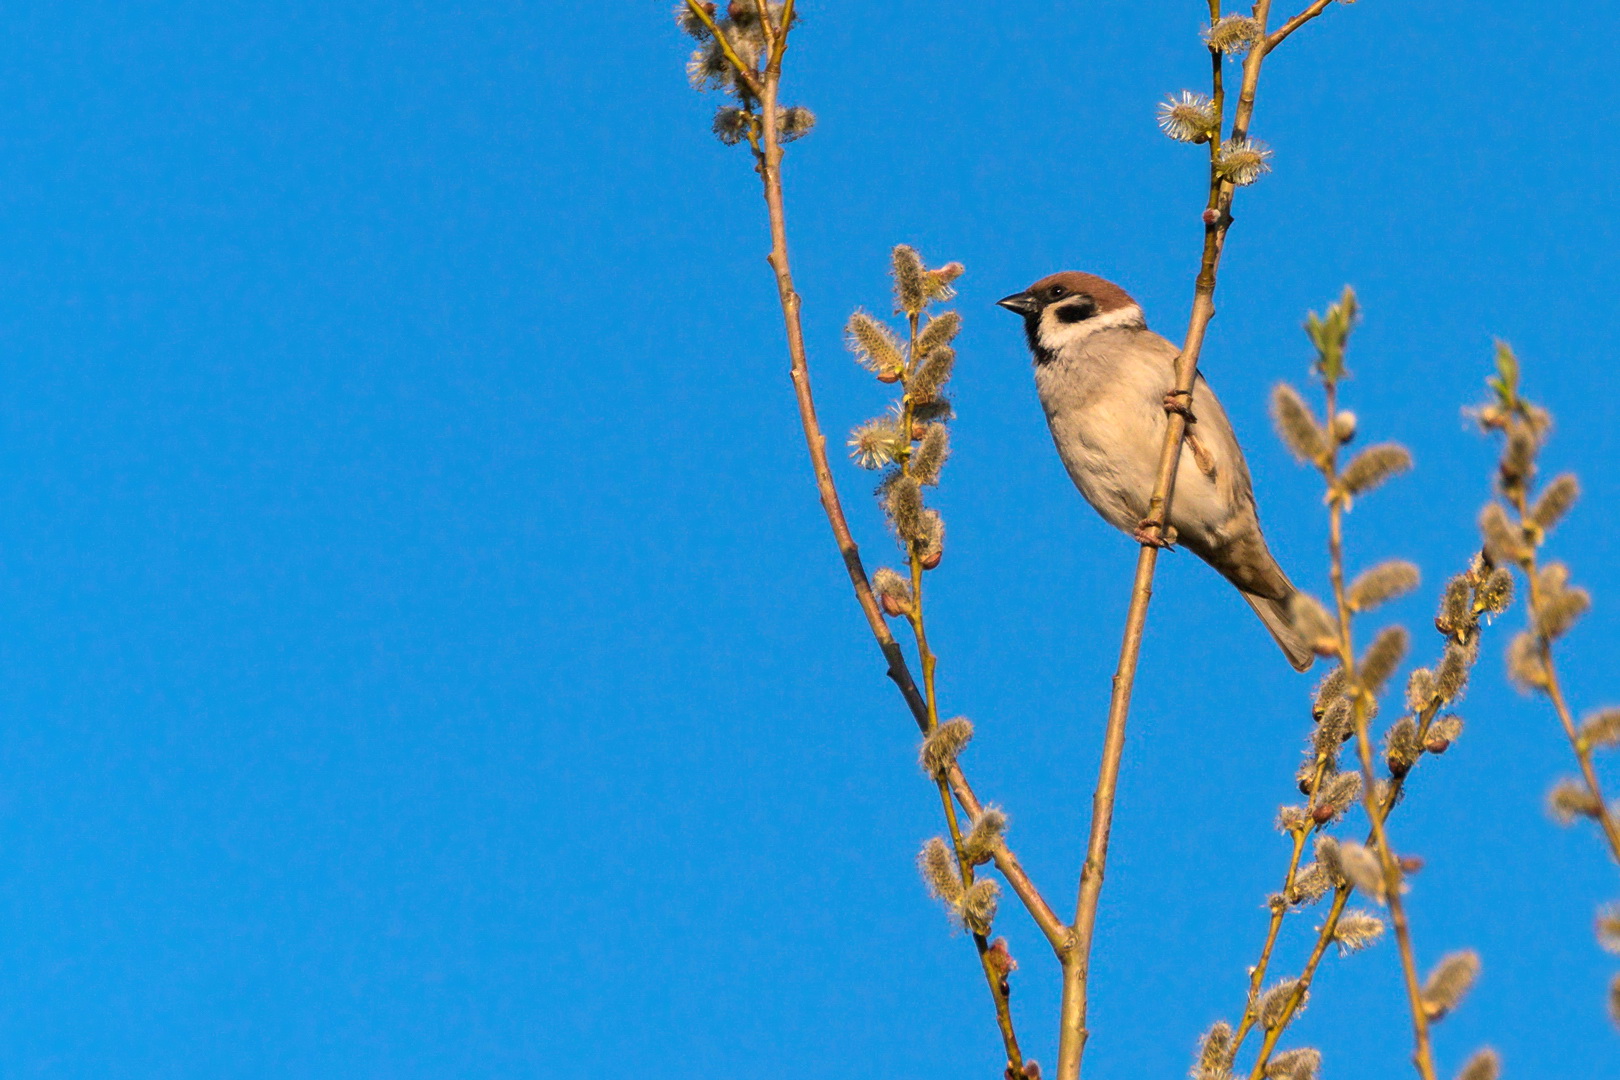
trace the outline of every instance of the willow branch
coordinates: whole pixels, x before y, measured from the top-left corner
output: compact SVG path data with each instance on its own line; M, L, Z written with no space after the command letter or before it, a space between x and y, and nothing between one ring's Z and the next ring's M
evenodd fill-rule
M1591 748L1577 728L1562 692L1549 641L1541 641L1542 659L1548 683L1546 692L1553 705L1574 753L1586 787L1592 799L1591 815L1598 821L1607 841L1612 856L1620 862L1620 828L1605 798L1592 762Z
M759 78L759 73L752 67L741 60L713 17L699 0L686 0L687 7L703 24L719 45L725 58L735 73L737 78L751 96L759 100L763 100L764 95Z
M1614 859L1620 863L1620 829L1605 797L1592 761L1591 747L1581 733L1568 706L1557 671L1551 641L1546 635L1537 632L1536 645L1545 679L1544 691L1552 704L1576 759L1584 784L1591 799L1589 814L1599 823ZM1537 545L1530 545L1521 566L1528 585L1533 626L1535 622L1534 612L1540 609L1543 599L1539 582ZM1511 499L1519 515L1522 528L1531 518L1526 492L1519 487Z
M994 865L1023 904L1057 956L1061 958L1070 946L1071 931L1042 896L1010 848L999 840L993 851ZM983 808L958 765L953 764L946 774L946 779L963 811L975 819L983 812Z
M1256 964L1252 966L1244 1011L1233 1039L1232 1052L1234 1057L1241 1048L1246 1037L1259 1017L1258 1001L1269 968L1270 960L1284 920L1290 909L1302 856L1307 840L1324 826L1298 825L1290 831L1292 841L1290 858L1281 890L1270 904L1271 910L1267 933ZM1329 761L1327 755L1318 752L1309 787L1314 802Z
M923 545L913 539L907 543L912 599L907 618L912 630L923 676L927 715L925 735L931 735L938 729L937 658L930 647L925 622ZM1024 1062L1011 1014L1006 970L997 970L987 935L970 925L969 929L991 997L1006 1056L1006 1076L1022 1076ZM944 775L938 775L936 781L964 895L975 883L973 864L966 849L949 782ZM902 372L903 403L899 429L906 434L906 448L901 452L899 462L902 475L913 476L911 443L915 417L911 378L915 371L914 367ZM917 362L918 314L909 315L909 355L913 365Z
M775 278L782 312L796 402L818 495L860 608L886 662L888 678L895 684L921 733L930 731L930 705L913 677L902 648L891 632L873 591L840 501L815 407L800 314L801 301L795 289L789 257L781 173L782 149L777 102L782 62L794 20L794 1L787 0L761 82L733 51L699 0L687 0L688 9L715 35L743 87L760 101L760 130L750 138L766 204L772 246L767 258ZM992 849L992 861L1057 954L1069 948L1070 931L1045 900L1010 848L999 839ZM962 769L954 762L947 771L944 779L956 801L971 818L981 815L982 807Z
M1398 947L1414 1030L1414 1064L1422 1080L1437 1080L1429 1032L1429 1018L1424 1004L1409 927L1400 894L1401 872L1387 838L1383 815L1376 812L1377 795L1373 767L1372 745L1368 730L1367 699L1359 694L1353 706L1356 739L1363 773L1365 800L1372 823L1372 834L1383 875L1387 905Z
M1334 899L1294 991L1281 1011L1277 1026L1268 1032L1251 1075L1251 1080L1262 1080L1276 1044L1308 994L1317 968L1328 947L1335 939L1340 918L1353 891L1350 885L1342 884L1335 887ZM1384 790L1384 797L1378 801L1375 818L1382 827L1399 803L1409 774L1391 778ZM1418 715L1419 742L1424 740L1437 713L1446 701L1435 697ZM1377 842L1377 835L1370 827L1365 842L1369 847Z
M1286 1002L1277 1026L1267 1029L1262 1047L1250 1075L1250 1080L1263 1080L1277 1042L1304 1001L1315 973L1333 938L1332 932L1344 910L1352 891L1346 884L1336 888L1328 919L1316 942L1296 985Z
M1139 553L1112 690L1087 845L1077 897L1072 948L1062 957L1063 989L1060 1013L1058 1080L1078 1080L1088 1032L1086 1026L1089 959L1095 931L1129 711L1160 545L1167 540L1176 473L1186 428L1186 416L1167 409L1167 426L1145 525L1158 524L1159 543L1143 543ZM1236 188L1220 171L1218 146L1212 144L1209 200L1202 257L1187 334L1175 367L1175 394L1188 402L1196 379L1199 355L1209 323L1215 312L1214 295L1220 258L1231 221L1230 209ZM1231 133L1233 138L1246 137L1252 117L1261 67L1268 50L1256 48L1246 57ZM1224 108L1220 55L1212 51L1214 90ZM1253 14L1264 33L1271 0L1257 0ZM1211 2L1211 20L1220 17L1218 0Z
M1311 5L1290 19L1264 40L1264 50L1269 51L1278 45L1295 31L1322 13L1334 0L1316 0Z
M1419 748L1397 754L1391 742L1389 781L1380 784L1374 774L1372 742L1368 728L1375 702L1372 686L1358 686L1351 622L1352 606L1344 580L1343 523L1350 490L1341 478L1337 456L1348 436L1338 433L1337 388L1344 342L1342 336L1335 346L1317 337L1327 410L1325 440L1315 461L1328 486L1330 571L1335 609L1329 632L1338 658L1361 770L1363 805L1370 823L1366 846L1378 855L1381 884L1395 929L1414 1026L1415 1062L1422 1077L1433 1078L1433 1066L1428 1029L1431 1013L1418 984L1410 932L1400 894L1401 869L1388 840L1386 822L1403 794L1408 775L1426 753L1443 753L1458 730L1455 721L1436 722L1438 711L1461 695L1478 650L1482 616L1501 614L1509 602L1509 584L1483 552L1472 560L1468 570L1448 581L1435 625L1447 642L1437 667L1414 672L1406 691L1413 741L1401 745ZM1276 1044L1307 996L1316 971L1328 945L1337 939L1340 919L1354 886L1342 878L1304 970L1270 1023L1250 1076L1254 1080L1265 1076ZM1327 320L1311 320L1313 336L1320 326L1337 327L1346 336L1354 316L1354 305L1330 310ZM1235 1056L1252 1024L1254 990L1230 1054ZM1275 911L1260 965L1265 963L1280 918ZM1309 787L1313 793L1321 778L1321 742ZM1323 721L1332 706L1322 706Z
M1330 575L1338 620L1340 659L1347 687L1355 688L1351 714L1362 772L1364 805L1370 822L1373 844L1382 872L1386 903L1397 942L1414 1030L1414 1063L1423 1080L1436 1080L1428 1027L1428 1014L1424 1007L1410 932L1401 898L1401 871L1388 841L1369 729L1369 708L1375 703L1370 688L1357 686L1349 603L1345 591L1342 527L1346 496L1338 483L1337 446L1335 442L1328 468L1330 511ZM1336 415L1336 387L1330 380L1327 389L1327 414L1330 424Z

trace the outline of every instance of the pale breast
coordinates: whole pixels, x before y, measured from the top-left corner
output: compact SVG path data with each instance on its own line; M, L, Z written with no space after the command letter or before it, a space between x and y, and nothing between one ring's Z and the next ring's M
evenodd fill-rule
M1168 361L1122 364L1112 361L1104 348L1075 349L1036 369L1037 388L1058 452L1073 482L1090 504L1109 522L1129 532L1145 516L1154 481L1166 423L1162 400L1174 377ZM1098 335L1097 346L1123 343L1104 340L1111 335Z

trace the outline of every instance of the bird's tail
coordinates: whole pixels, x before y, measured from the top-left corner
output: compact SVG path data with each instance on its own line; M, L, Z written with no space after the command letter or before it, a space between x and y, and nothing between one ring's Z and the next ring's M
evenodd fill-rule
M1254 610L1295 669L1302 672L1308 670L1314 662L1315 654L1294 626L1289 611L1290 605L1288 600L1275 600L1243 590L1242 595Z

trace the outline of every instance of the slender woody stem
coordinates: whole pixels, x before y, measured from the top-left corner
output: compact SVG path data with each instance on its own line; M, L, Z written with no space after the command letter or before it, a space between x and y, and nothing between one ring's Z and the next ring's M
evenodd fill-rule
M1244 1012L1233 1039L1232 1052L1234 1058L1258 1018L1258 1001L1269 967L1271 956L1283 922L1289 911L1300 863L1306 843L1322 826L1311 826L1296 826L1291 832L1293 843L1289 862L1282 888L1272 903L1268 931L1257 962L1251 970ZM1318 753L1309 785L1311 800L1315 799L1328 764L1327 755Z
M1353 690L1352 716L1363 780L1363 799L1383 877L1385 898L1399 950L1414 1032L1414 1064L1423 1080L1436 1080L1428 1027L1428 1016L1423 1004L1413 947L1400 893L1401 872L1388 840L1369 730L1369 707L1373 701L1371 688L1357 687L1350 610L1345 590L1342 527L1345 497L1338 484L1337 441L1333 442L1328 467L1330 518L1330 574L1338 617L1340 658L1347 686ZM1330 378L1327 382L1327 415L1330 425L1336 413L1336 386Z
M749 65L743 63L713 17L703 5L695 0L686 0L688 9L701 21L719 45L725 58L732 68L743 87L756 99L763 99L763 92L757 71ZM773 62L779 62L779 56L773 53Z
M1296 30L1322 13L1334 0L1315 0L1308 7L1290 19L1264 40L1264 48L1269 51L1278 45Z
M1301 1005L1318 966L1332 940L1332 935L1328 928L1336 925L1348 901L1351 891L1350 886L1339 886L1336 890L1324 932L1320 934L1294 989L1286 1003L1277 1026L1267 1029L1259 1055L1250 1074L1250 1080L1262 1080L1277 1042L1294 1014Z
M1373 777L1373 757L1365 699L1359 695L1353 706L1357 742L1375 844L1385 884L1386 900L1399 950L1414 1032L1414 1064L1422 1080L1437 1080L1429 1032L1429 1017L1423 1002L1410 931L1400 894L1401 871L1389 846L1383 817L1372 808L1377 799Z
M1536 639L1539 656L1547 681L1545 691L1554 708L1577 761L1583 780L1593 801L1593 815L1601 827L1613 858L1620 862L1620 829L1605 798L1592 761L1591 748L1579 731L1563 693L1554 660L1551 641L1537 631ZM1539 562L1537 556L1537 545L1532 545L1521 567L1527 582L1530 596L1531 625L1535 627L1535 612L1539 609L1542 599L1538 579ZM1510 499L1519 515L1521 528L1531 519L1526 492L1521 486Z
M1335 938L1339 921L1353 889L1346 883L1336 887L1334 901L1318 934L1318 938L1299 979L1296 990L1285 1004L1276 1027L1268 1032L1250 1079L1261 1080L1276 1043L1299 1008L1310 988L1317 967L1327 948ZM1391 778L1386 797L1378 802L1376 816L1381 826L1386 821L1399 801L1408 775ZM1445 702L1437 698L1432 700L1418 716L1420 742L1424 739L1435 716ZM1370 828L1365 842L1370 846L1376 843L1376 835Z
M764 16L770 51L763 74L744 65L699 0L686 0L688 9L711 31L745 90L759 101L760 129L749 136L767 208L771 245L767 260L776 279L790 361L790 374L818 495L860 607L888 665L887 674L901 694L918 728L926 735L937 723L937 708L932 695L932 665L925 638L919 637L928 695L918 688L901 647L890 631L870 583L838 495L815 407L800 314L801 302L794 285L789 258L781 170L782 154L777 105L782 62L794 20L794 0L787 0L778 26ZM993 862L1059 956L1069 948L1071 933L1040 893L1010 848L999 839L991 850ZM953 761L941 781L941 792L953 838L960 856L960 837L951 796L972 819L984 811L961 767ZM1005 993L998 979L992 979L991 987L1010 1060L1022 1061L1013 1037ZM989 977L988 945L976 934L981 963Z
M921 546L915 541L908 541L909 567L913 599L908 619L914 635L919 661L923 671L927 716L926 734L931 734L940 726L936 682L937 658L930 647L926 630L924 603L924 571ZM1007 1075L1014 1076L1022 1072L1024 1062L1016 1035L1010 1008L1008 982L991 960L991 949L986 935L970 928L977 955L991 995L1007 1061ZM939 776L936 781L964 893L974 885L973 867L968 857L947 777ZM902 472L910 475L911 455L910 444L914 418L912 400L909 392L911 371L904 374L905 395L900 420L901 430L905 432L906 446L901 455ZM917 349L918 316L912 313L909 317L909 355L915 360Z
M1547 694L1554 707L1577 760L1585 784L1593 800L1593 815L1599 823L1607 841L1612 856L1620 862L1620 825L1616 821L1605 798L1593 765L1590 746L1577 728L1562 692L1549 641L1542 639L1540 646L1542 654L1541 658L1547 677Z
M1078 1080L1088 1031L1086 1025L1090 952L1095 933L1097 910L1106 869L1107 851L1132 693L1160 545L1148 541L1140 548L1111 697L1085 858L1077 896L1073 946L1062 956L1063 988L1061 1004L1057 1080ZM1220 171L1218 144L1211 147L1210 188L1204 245L1187 334L1175 367L1175 390L1189 400L1197 375L1198 358L1208 325L1215 312L1214 295L1220 258L1231 221L1230 208L1236 188ZM1145 524L1157 522L1160 541L1168 539L1175 480L1186 426L1185 415L1172 411L1167 414L1167 427ZM1246 137L1252 119L1260 70L1269 49L1256 47L1245 59L1239 97L1230 132L1233 138ZM1221 55L1212 49L1213 85L1217 108L1224 107ZM1272 0L1256 0L1254 14L1263 34ZM1219 0L1211 0L1211 19L1219 18Z

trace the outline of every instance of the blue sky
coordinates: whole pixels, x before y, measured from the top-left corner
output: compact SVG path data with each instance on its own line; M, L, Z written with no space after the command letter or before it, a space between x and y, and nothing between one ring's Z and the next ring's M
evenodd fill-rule
M793 413L756 183L743 154L714 142L665 4L226 5L159 2L16 7L0 60L0 491L0 1074L33 1077L996 1076L997 1042L969 945L923 895L911 858L940 825L906 719L858 618L815 501ZM850 309L884 305L886 251L898 241L964 264L955 457L941 494L951 546L932 587L944 706L979 726L967 764L982 795L1007 807L1017 851L1060 908L1070 907L1133 546L1101 524L1068 485L1042 424L1017 323L991 302L1056 268L1086 268L1125 283L1172 338L1183 328L1201 228L1202 157L1155 131L1154 102L1206 78L1199 6L906 3L809 3L790 58L789 95L821 118L787 161L790 225L822 415L833 438L883 405L839 341ZM1352 563L1403 555L1423 566L1424 590L1393 608L1429 654L1432 597L1470 552L1494 453L1459 414L1481 394L1494 335L1513 341L1559 426L1546 465L1581 471L1587 496L1552 542L1597 602L1562 654L1572 698L1583 708L1620 700L1615 444L1606 391L1620 222L1605 105L1620 12L1595 6L1566 21L1500 2L1390 5L1336 6L1268 63L1254 132L1275 148L1275 172L1241 197L1204 366L1245 441L1273 549L1300 585L1325 588L1320 492L1268 433L1266 391L1308 370L1301 318L1353 282L1365 307L1348 394L1365 438L1404 440L1418 467L1350 517ZM1286 852L1270 825L1308 728L1307 693L1230 589L1188 555L1165 559L1144 654L1096 957L1089 1076L1181 1075L1200 1030L1237 1010ZM1420 957L1476 947L1486 968L1476 994L1435 1035L1444 1072L1489 1040L1517 1078L1620 1075L1602 991L1617 965L1592 943L1592 911L1618 891L1596 836L1550 824L1541 800L1569 757L1546 708L1506 687L1499 658L1518 611L1491 634L1454 751L1421 766L1391 829L1428 862L1409 898ZM1389 945L1326 965L1297 1039L1321 1046L1335 1080L1401 1075L1410 1036ZM1053 1060L1056 968L1012 905L999 925L1021 962L1014 1004L1030 1054ZM870 561L892 557L861 473L840 461L839 479ZM1284 935L1284 965L1297 965L1314 917Z

